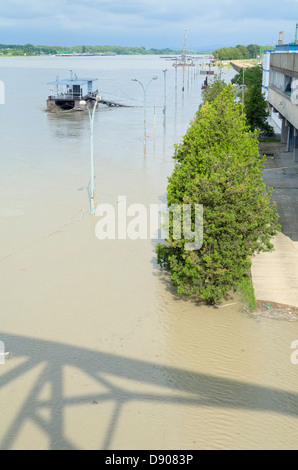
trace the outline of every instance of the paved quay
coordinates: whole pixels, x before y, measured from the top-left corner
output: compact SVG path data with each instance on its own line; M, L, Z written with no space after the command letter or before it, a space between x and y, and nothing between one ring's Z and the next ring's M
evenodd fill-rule
M274 302L291 306L298 307L298 162L293 162L293 153L289 153L285 152L285 146L281 145L279 153L272 156L268 155L266 163L266 167L263 174L263 179L267 186L274 188L273 198L276 202L278 212L280 217L279 221L282 226L282 231L277 235L273 241L275 249L272 253L262 253L253 257L252 268L252 277L255 290L256 299L270 302Z

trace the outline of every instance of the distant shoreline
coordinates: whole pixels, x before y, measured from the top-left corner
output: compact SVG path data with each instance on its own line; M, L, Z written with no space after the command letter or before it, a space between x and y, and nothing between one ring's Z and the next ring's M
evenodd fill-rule
M56 55L74 55L78 56L105 55L162 55L181 55L184 51L180 49L163 48L161 49L154 48L146 49L145 47L123 46L111 46L113 45L95 46L82 45L74 46L61 46L55 45L51 46L27 44L23 45L13 44L0 44L0 56L40 56L47 55L51 56ZM184 52L189 55L211 54L211 51L198 51L188 50Z
M10 54L2 54L0 51L0 58L13 58L26 57L30 58L35 57L69 57L73 58L82 57L124 57L142 56L144 57L148 56L152 56L164 58L169 58L170 54L157 54L153 53L149 54L148 53L144 54L140 53L135 54L131 54L127 53L128 54L105 53L83 54L73 54L69 53L65 54ZM206 57L211 55L213 53L205 52L198 52L191 55L193 57L201 56ZM179 57L179 54L172 54L172 59L174 60Z

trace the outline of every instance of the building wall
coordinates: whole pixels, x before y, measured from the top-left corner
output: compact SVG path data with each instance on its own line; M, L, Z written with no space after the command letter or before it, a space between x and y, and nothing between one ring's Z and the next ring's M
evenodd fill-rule
M269 51L265 51L263 57L263 71L262 90L266 100L268 96L269 79L270 69L270 64L271 54Z
M270 54L270 73L268 93L268 102L275 110L293 126L298 130L298 104L293 92L294 90L295 80L298 80L298 53L294 52L295 53L274 53Z
M277 112L284 118L292 125L298 129L298 106L292 103L288 96L283 94L276 90L271 87L269 87L268 97L268 101L273 108Z
M281 119L281 134L282 142L287 144L287 151L293 151L295 161L298 161L298 75L298 50L289 52L282 52L277 51L270 54L270 69L268 93L267 98L268 102L272 109L272 115L276 120Z

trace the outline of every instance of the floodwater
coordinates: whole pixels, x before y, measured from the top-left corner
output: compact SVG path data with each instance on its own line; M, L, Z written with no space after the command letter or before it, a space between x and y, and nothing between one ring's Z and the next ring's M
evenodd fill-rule
M180 141L201 101L201 86L205 77L185 70L183 95L181 69L177 74L177 95L175 88L175 70L170 63L157 57L121 57L64 58L0 58L0 79L5 83L5 104L0 106L0 224L0 338L11 357L0 365L0 449L296 449L298 441L298 366L291 363L291 343L298 338L298 323L251 317L242 311L238 303L219 309L200 305L177 295L166 274L161 272L156 263L155 240L98 240L94 234L98 218L89 214L88 187L90 178L89 123L86 113L49 114L44 112L49 87L45 84L57 77L66 78L71 68L77 75L99 78L98 87L103 97L130 105L126 108L99 108L96 113L94 127L96 190L97 203L110 203L117 209L118 196L126 196L128 203L153 204L165 202L167 179L173 168L173 144ZM139 84L130 80L135 77L146 85L155 74L159 77L147 87L147 141L145 158L143 143L143 91ZM166 111L164 115L164 66L168 69L166 77ZM223 71L227 81L233 76L233 71Z

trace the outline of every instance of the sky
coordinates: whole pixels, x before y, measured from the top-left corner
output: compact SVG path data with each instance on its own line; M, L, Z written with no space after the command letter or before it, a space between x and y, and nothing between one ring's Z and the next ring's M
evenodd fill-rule
M35 45L109 45L132 46L160 49L164 48L183 49L184 31L187 30L187 48L194 50L206 50L224 46L247 45L253 43L268 45L277 44L279 31L284 31L284 42L292 41L295 35L296 21L298 24L298 0L161 0L0 0L0 44L22 44L31 43Z

